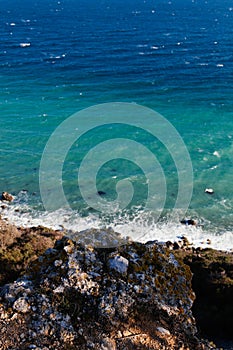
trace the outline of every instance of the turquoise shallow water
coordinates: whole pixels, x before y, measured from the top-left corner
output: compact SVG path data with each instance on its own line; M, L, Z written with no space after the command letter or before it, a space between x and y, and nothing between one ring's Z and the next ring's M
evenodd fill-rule
M0 141L0 189L18 195L21 190L27 190L27 196L19 196L21 202L38 211L43 209L40 203L39 175L40 161L45 146L51 134L61 122L76 112L100 103L121 102L136 103L150 108L164 116L176 129L183 139L191 156L194 179L193 195L186 217L196 217L208 232L221 233L232 231L233 201L232 197L233 135L233 89L232 85L233 67L232 55L233 11L231 1L138 1L85 1L44 1L38 2L20 1L10 1L0 4L1 25L0 30L0 74L1 78L0 113L1 136ZM149 135L123 126L111 129L96 129L72 145L64 162L62 179L65 195L72 209L79 214L93 215L93 211L82 198L77 182L78 168L83 157L93 146L107 138L122 137L136 140L154 152L164 172L167 183L167 192L164 215L173 209L178 189L178 177L175 164L163 145ZM143 208L146 200L147 188L146 178L137 166L126 160L112 160L100 169L97 178L97 188L104 193L102 197L110 201L116 199L116 185L119 180L130 178L134 187L134 196L128 208L131 216L135 206ZM216 193L212 196L204 193L205 188L213 188ZM178 215L178 221L183 217Z

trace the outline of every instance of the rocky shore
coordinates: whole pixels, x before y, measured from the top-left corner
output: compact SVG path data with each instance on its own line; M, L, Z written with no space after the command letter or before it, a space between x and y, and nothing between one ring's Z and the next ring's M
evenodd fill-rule
M4 220L0 220L0 349L44 349L107 349L166 349L210 349L217 348L211 340L219 338L231 340L231 327L233 319L232 293L233 289L233 254L209 249L193 249L185 238L174 244L170 242L165 243L151 242L144 244L129 241L116 248L94 248L91 244L81 245L78 239L67 237L65 232L55 231L43 227L29 228L17 228ZM94 230L90 234L98 237L98 231Z

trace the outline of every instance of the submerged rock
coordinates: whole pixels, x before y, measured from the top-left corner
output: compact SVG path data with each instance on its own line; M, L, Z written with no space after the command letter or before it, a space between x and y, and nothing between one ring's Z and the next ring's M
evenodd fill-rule
M189 267L180 260L175 258L172 252L161 244L155 243L151 244L129 243L117 248L94 248L90 246L85 246L65 237L55 243L54 248L47 250L40 258L33 262L26 275L14 282L4 286L1 290L0 319L0 349L28 349L33 347L39 349L77 349L81 350L92 349L170 349L210 349L208 343L198 339L195 321L192 315L191 309L195 297L191 287L191 281L192 275Z
M97 193L101 196L107 195L106 194L106 192L101 190L100 189Z

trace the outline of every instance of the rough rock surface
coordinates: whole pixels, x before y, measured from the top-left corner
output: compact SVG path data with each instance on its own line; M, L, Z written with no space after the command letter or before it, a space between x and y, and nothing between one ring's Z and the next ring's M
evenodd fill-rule
M194 315L203 334L209 338L217 341L219 337L233 342L232 328L233 322L233 253L218 251L211 249L191 249L186 242L186 247L174 251L175 256L182 259L187 265L189 265L193 274L192 284L196 297L192 310Z
M191 287L191 281L192 275L188 266L183 264L181 260L175 258L173 252L158 243L145 244L129 243L119 248L108 248L102 249L89 246L84 247L71 239L64 237L56 242L54 248L50 248L37 260L33 262L25 275L14 282L2 287L0 293L0 349L45 349L100 349L104 350L125 349L168 349L210 349L210 345L197 337L197 330L191 310L194 298L194 294Z
M12 202L14 199L13 195L9 194L11 193L6 192L2 192L1 199L3 201Z
M0 219L0 286L6 283L12 282L26 271L30 263L38 258L48 248L52 248L56 240L62 237L63 233L42 227L41 226L29 228L17 228L9 223L8 221Z

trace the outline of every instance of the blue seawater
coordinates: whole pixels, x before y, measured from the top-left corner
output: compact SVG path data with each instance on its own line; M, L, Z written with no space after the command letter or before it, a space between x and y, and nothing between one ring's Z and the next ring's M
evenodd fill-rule
M233 50L233 6L231 0L170 0L146 0L63 0L57 1L10 0L0 2L0 89L0 131L0 189L13 193L21 204L27 200L28 209L39 215L43 210L40 197L39 180L40 161L46 144L54 130L71 115L88 107L103 103L118 102L134 103L150 108L164 116L176 129L182 137L191 157L194 177L194 190L187 217L194 217L210 234L223 236L227 231L232 237L233 217ZM65 195L74 213L82 216L93 215L93 211L82 198L77 182L77 173L80 163L87 152L105 137L107 133L100 128L92 131L72 146L64 162L62 181ZM116 184L119 179L131 178L134 189L134 195L129 210L133 216L133 207L143 207L146 200L146 179L140 168L126 160L113 160L100 169L97 178L97 188L108 201L116 199ZM162 221L174 204L178 189L178 179L176 169L171 157L165 151L163 146L144 132L138 137L136 131L129 127L119 126L108 131L110 138L119 137L134 139L154 151L164 171L167 183L167 196ZM215 193L211 196L205 193L205 188L213 188ZM228 237L225 246L233 243ZM60 216L57 221L65 222ZM79 153L75 151L79 144Z

